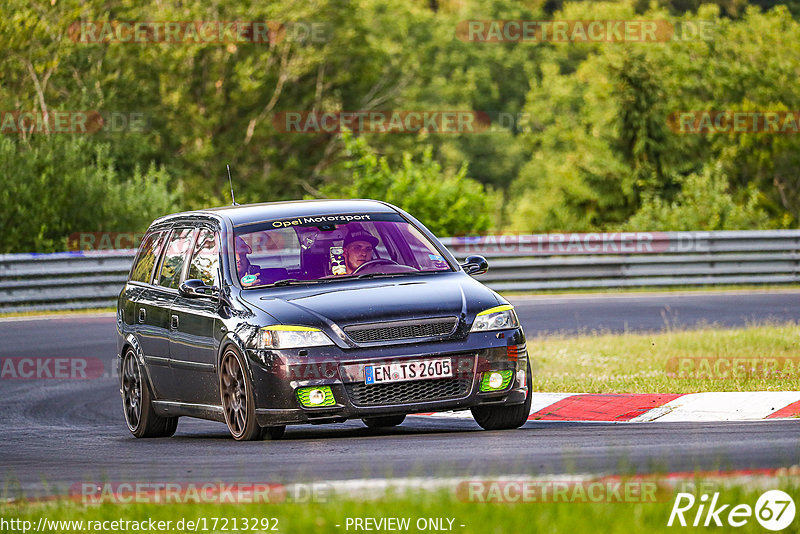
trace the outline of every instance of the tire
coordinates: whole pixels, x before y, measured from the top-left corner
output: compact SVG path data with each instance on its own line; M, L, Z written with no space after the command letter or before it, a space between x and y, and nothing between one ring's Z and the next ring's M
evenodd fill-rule
M406 417L406 415L383 416L378 417L362 418L362 421L367 427L372 428L393 427L402 424Z
M518 428L524 425L529 415L532 401L532 375L530 362L527 362L526 383L528 390L525 402L519 405L505 406L478 406L471 409L473 417L478 424L485 430L501 430Z
M122 367L122 390L123 408L127 426L131 433L138 438L169 437L175 433L178 422L178 417L163 417L156 414L152 405L152 394L143 372L133 349L129 348L125 354Z
M229 348L224 353L220 364L219 377L221 401L226 424L233 438L238 441L249 441L262 439L265 431L257 424L255 414L254 397L251 383L245 372L246 368L243 359L236 350Z

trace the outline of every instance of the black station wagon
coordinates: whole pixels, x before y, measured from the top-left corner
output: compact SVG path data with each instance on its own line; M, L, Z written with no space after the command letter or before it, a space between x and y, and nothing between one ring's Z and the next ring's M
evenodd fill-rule
M470 277L488 270L486 259L472 255L461 266L431 232L403 210L382 202L367 200L320 200L234 206L174 214L155 220L146 232L118 301L117 315L119 371L124 412L129 430L137 437L171 436L181 415L224 422L236 441L280 437L288 424L333 423L359 417L369 427L399 426L408 414L470 409L477 423L485 429L518 428L529 417L531 372L523 333L513 307L499 295Z

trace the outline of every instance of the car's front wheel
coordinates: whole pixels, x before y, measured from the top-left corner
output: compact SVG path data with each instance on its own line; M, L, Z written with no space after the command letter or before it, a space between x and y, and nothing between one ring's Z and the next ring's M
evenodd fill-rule
M528 361L526 375L526 384L528 388L528 392L525 402L521 404L509 406L478 406L471 409L473 417L478 424L485 430L492 430L513 429L518 428L524 425L529 415L532 401L532 374L530 364Z
M175 433L178 422L178 417L163 417L156 414L152 406L152 395L135 353L132 349L128 349L123 359L121 384L124 413L127 425L132 434L137 438L158 437L169 437Z
M242 358L236 350L229 348L224 353L221 361L219 376L221 399L222 406L226 423L233 438L238 441L248 441L261 439L263 435L263 429L256 423L254 397L251 384L245 372L245 365Z
M398 426L404 422L406 415L397 415L395 416L384 416L376 417L362 418L363 423L370 428L376 428Z

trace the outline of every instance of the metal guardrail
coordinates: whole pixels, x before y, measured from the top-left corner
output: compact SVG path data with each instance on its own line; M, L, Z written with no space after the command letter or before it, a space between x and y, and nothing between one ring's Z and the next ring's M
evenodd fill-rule
M46 254L0 254L0 312L13 312L35 310L79 309L114 306L118 295L127 278L135 254L134 250L72 252Z
M474 253L489 258L490 271L478 279L497 291L535 291L539 290L751 284L800 284L800 230L778 230L774 231L560 234L451 237L442 242L460 259ZM118 250L41 254L0 254L0 312L91 308L114 306L116 298L126 279L135 251Z

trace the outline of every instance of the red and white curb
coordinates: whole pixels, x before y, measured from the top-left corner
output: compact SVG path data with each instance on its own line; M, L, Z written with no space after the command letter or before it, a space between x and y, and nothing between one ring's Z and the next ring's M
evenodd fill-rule
M530 421L588 421L611 422L679 422L745 421L766 420L800 417L800 391L763 391L759 392L711 392L687 394L584 394L562 393L533 393ZM448 418L471 418L470 411L418 414L420 415Z

